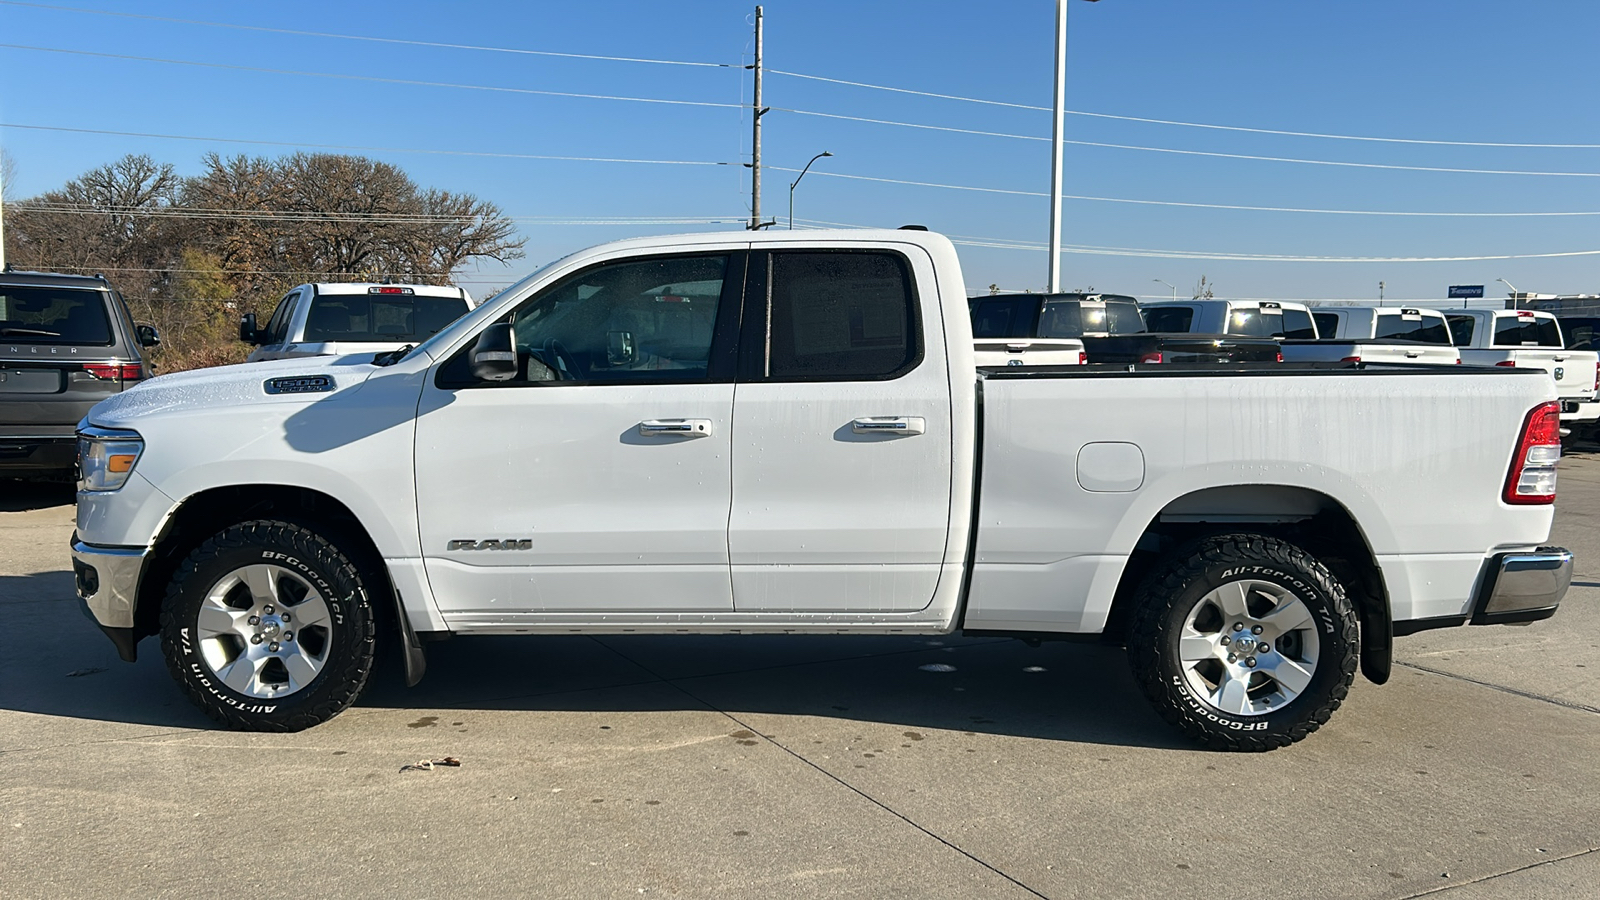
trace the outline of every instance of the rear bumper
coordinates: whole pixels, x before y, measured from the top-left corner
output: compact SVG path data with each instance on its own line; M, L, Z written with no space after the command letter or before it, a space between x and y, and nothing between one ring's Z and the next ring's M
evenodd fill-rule
M1564 548L1542 547L1537 550L1496 554L1488 560L1486 572L1473 603L1471 623L1475 625L1524 623L1547 618L1553 615L1568 589L1572 574L1572 554Z
M29 474L51 472L71 473L76 467L76 439L73 435L62 436L27 434L10 435L0 432L0 474Z

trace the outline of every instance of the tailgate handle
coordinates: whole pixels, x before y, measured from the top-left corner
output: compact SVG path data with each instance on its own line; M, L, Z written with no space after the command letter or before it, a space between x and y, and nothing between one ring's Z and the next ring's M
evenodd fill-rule
M1555 362L1562 362L1566 361L1569 357L1557 355L1553 357Z
M855 418L852 423L853 433L864 434L918 435L925 433L926 425L924 417L906 416L881 416Z
M1422 351L1413 351L1407 350L1405 354L1407 358L1417 358L1422 356Z
M650 419L639 423L638 430L643 437L700 437L712 435L712 420L704 418Z

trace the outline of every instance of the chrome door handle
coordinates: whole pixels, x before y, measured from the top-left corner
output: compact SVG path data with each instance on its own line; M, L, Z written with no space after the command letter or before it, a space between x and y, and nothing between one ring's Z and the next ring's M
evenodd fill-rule
M703 418L679 418L648 420L640 422L638 428L640 435L648 437L670 437L674 436L691 437L700 437L712 435L712 420Z
M906 416L880 416L855 418L852 423L853 433L864 434L919 435L925 433L926 426L924 417Z

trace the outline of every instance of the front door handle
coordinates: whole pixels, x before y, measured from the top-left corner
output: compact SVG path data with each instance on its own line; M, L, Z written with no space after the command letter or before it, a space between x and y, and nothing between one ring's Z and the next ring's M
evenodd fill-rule
M639 423L638 428L640 435L648 437L703 437L712 435L712 420L704 418L650 419Z
M864 434L919 435L925 433L926 426L924 417L906 416L879 416L855 418L852 423L853 433Z

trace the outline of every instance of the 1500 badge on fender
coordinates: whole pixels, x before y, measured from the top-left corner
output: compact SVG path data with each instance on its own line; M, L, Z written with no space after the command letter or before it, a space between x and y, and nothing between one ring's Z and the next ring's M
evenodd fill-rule
M448 551L464 550L531 550L532 539L514 539L500 540L492 539L477 541L479 540L451 540L446 547Z

